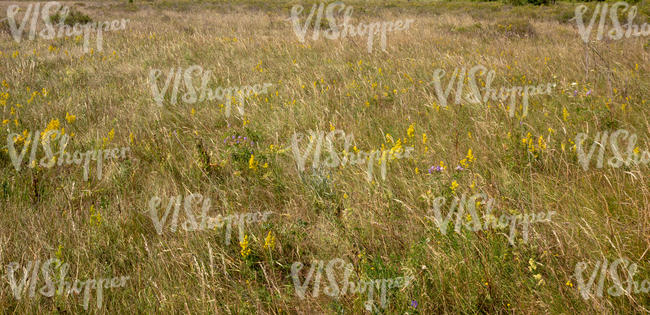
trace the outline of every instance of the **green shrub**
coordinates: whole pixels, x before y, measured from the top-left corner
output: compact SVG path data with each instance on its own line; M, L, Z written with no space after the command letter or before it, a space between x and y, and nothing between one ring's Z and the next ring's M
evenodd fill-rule
M64 20L62 21L63 18L58 12L50 17L50 21L57 24L62 22L67 25L72 26L76 24L86 24L92 22L92 19L87 15L81 12L71 9L68 15L66 15Z

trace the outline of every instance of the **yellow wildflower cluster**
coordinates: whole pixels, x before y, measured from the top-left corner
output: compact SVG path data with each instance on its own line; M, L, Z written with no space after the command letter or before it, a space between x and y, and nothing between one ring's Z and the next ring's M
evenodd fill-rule
M386 143L390 143L394 142L393 137L388 133L385 135Z
M531 273L533 273L536 271L537 265L537 264L532 257L529 260L529 264L528 268ZM541 273L538 273L533 275L533 278L537 281L537 285L539 286L545 284L544 278L543 280L542 277Z
M396 159L395 154L397 153L401 153L403 150L402 146L401 139L397 138L399 139L396 141L394 146L390 149L389 154L389 159L392 160Z
M528 152L530 153L536 158L538 157L540 153L544 152L547 148L547 146L546 142L543 137L544 136L540 136L536 142L532 137L531 133L529 132L525 138L522 138L522 144L527 147Z
M104 146L114 139L115 131L113 127L108 133L108 137L103 137L103 146Z
M456 194L456 190L459 185L456 180L452 181L450 188L453 194Z
M249 247L248 235L245 235L243 240L239 243L241 248L240 255L241 253L242 257L246 258L250 255L251 251L251 250Z
M98 226L101 225L102 219L101 213L100 212L95 210L94 205L91 205L90 210L90 224L91 226L94 225Z
M470 148L465 158L460 161L461 166L464 168L469 168L471 165L475 160L474 155L473 157L472 149Z
M256 170L257 170L257 165L258 167L259 162L255 160L254 155L251 155L250 159L249 160L249 169Z
M273 248L275 244L275 236L269 231L265 239L264 249L273 249Z
M566 108L563 108L563 114L562 112L563 117L563 119L566 123L568 121L568 117L570 116Z
M45 141L44 137L49 131L58 130L61 128L61 134L65 134L65 129L60 126L61 125L59 120L57 119L52 119L48 124L46 128L42 133L41 131L41 137L42 141ZM55 136L53 133L51 136L52 140L53 138L54 140Z
M19 144L25 142L26 145L30 145L28 144L32 142L30 140L26 141L27 138L30 137L30 132L29 134L28 130L23 130L22 135L20 135L14 138L14 143Z
M73 123L76 119L76 115L72 115L67 112L66 113L66 118L65 118L68 123Z
M7 92L2 92L4 93L0 93L0 105L4 106L3 107L3 108L6 107L8 98L9 98L9 93Z
M412 124L408 127L407 131L407 135L409 138L413 138L414 136L414 124Z

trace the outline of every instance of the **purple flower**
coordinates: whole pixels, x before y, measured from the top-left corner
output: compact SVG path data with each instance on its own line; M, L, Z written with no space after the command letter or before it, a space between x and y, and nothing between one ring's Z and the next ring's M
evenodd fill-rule
M247 137L242 138L245 140L247 140Z
M589 90L586 94L586 96L589 96L592 92L592 90Z
M418 302L414 300L411 302L411 306L415 308L417 308L418 304Z
M577 95L578 91L576 90L574 90L573 96L575 97Z
M232 139L235 139L235 136L233 134Z
M461 171L464 170L464 167L463 169L460 165L456 167L456 171L457 170Z

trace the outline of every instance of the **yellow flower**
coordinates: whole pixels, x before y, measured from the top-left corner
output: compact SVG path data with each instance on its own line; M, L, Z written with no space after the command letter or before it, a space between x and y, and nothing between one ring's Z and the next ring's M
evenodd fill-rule
M58 119L52 119L48 124L46 128L42 133L41 131L41 137L43 137L49 131L54 130L58 130L60 126L60 123ZM52 138L53 139L54 139L55 135L53 133Z
M566 122L569 116L569 114L566 108L563 108L563 120Z
M528 268L530 272L531 270L531 272L535 270L536 270L536 264L533 258L530 258L528 264L529 262L529 266Z
M10 120L7 119L3 120L2 124L3 122L3 125L6 125L10 122L8 121Z
M454 180L451 184L450 189L453 191L451 192L455 194L456 190L455 192L456 188L460 185L457 183L458 182Z
M90 210L90 224L99 226L101 224L102 220L102 218L101 213L95 210L94 205L91 205Z
M249 236L245 235L243 240L239 243L241 248L242 248L240 252L242 256L243 257L245 258L250 254L251 250L248 246L249 246L248 237Z
M66 119L68 122L69 123L73 123L76 119L76 115L70 115L67 111L66 114Z
M110 130L108 134L109 138L110 141L111 139L111 142L114 138L114 134L115 134L114 128Z
M573 284L570 280L566 282L566 286L573 287Z
M196 111L193 107L191 110L191 115L194 116L196 112Z
M332 131L336 130L335 129L335 126L330 122L329 124L331 132Z
M469 163L474 162L474 157L472 153L472 149L470 148L468 151L468 152L466 157Z
M546 143L541 135L538 139L538 146L540 150L545 150L547 147Z
M415 174L419 174L419 170L416 166L415 170Z
M257 170L257 166L258 162L254 160L254 155L251 155L250 159L249 160L249 169Z
M133 133L130 133L129 136L129 140L132 145L134 142L134 138Z
M407 132L408 137L413 137L414 133L414 124L411 124L408 129Z
M274 247L275 243L275 237L276 236L272 235L271 231L269 231L265 239L264 249L271 249Z

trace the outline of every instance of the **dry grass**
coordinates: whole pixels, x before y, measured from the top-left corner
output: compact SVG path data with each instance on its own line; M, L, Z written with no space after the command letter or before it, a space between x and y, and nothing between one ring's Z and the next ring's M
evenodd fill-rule
M648 293L582 300L573 274L576 263L626 257L640 266L636 280L649 279L650 211L648 166L582 170L569 141L578 134L623 128L637 133L641 150L650 150L647 95L650 91L648 39L644 37L591 44L586 62L585 47L574 26L561 20L574 6L566 3L539 9L489 4L394 1L391 6L353 1L355 23L412 18L416 21L409 31L389 34L387 52L367 53L364 39L298 41L287 21L290 2L247 1L240 3L138 2L134 5L108 2L75 4L95 21L130 18L127 30L105 34L104 51L86 55L74 39L14 42L7 33L1 34L0 69L8 86L0 89L10 95L0 120L11 119L0 131L0 140L12 132L42 130L55 118L68 133L75 132L70 151L100 148L112 128L115 136L105 147L131 146L131 159L105 164L103 180L83 181L81 167L14 170L4 142L0 148L0 265L18 262L49 259L62 246L61 259L71 265L71 274L80 279L130 275L126 288L106 290L100 313L358 313L362 312L365 295L298 299L290 275L291 263L341 258L353 264L358 278L377 279L413 275L416 281L404 290L391 292L386 313L646 313L650 300ZM293 132L328 131L331 125L355 136L355 146L364 151L393 146L384 135L405 139L416 148L413 158L390 161L386 180L366 181L365 167L351 166L298 173L290 147ZM452 196L450 184L457 181L456 195L484 192L497 200L499 213L558 212L551 223L534 225L528 242L510 246L504 234L493 231L440 234L428 216L433 196ZM431 82L435 68L452 69L480 64L496 71L494 87L557 82L553 95L532 97L528 117L510 117L501 104L437 106ZM168 232L158 236L146 209L150 198L160 195L165 205L171 196L200 193L213 199L210 215L273 210L269 222L247 226L252 254L243 258L236 240L226 247L223 231ZM245 119L237 115L226 118L217 101L156 107L148 83L149 70L198 64L214 73L211 88L273 82L271 93L248 102ZM82 313L81 296L14 299L4 276L0 305L7 313ZM250 170L247 160L236 160L222 139L241 134L256 140L255 156L269 165ZM546 139L547 147L535 158L520 143L528 134ZM471 148L476 160L466 172L453 169ZM277 237L276 247L270 251L262 248L269 230ZM89 224L91 204L103 215L102 224ZM447 170L430 176L426 169L444 160ZM28 103L32 91L48 91ZM530 258L539 263L535 272L528 270ZM406 135L411 123L416 130L413 139ZM77 115L73 123L66 122L66 113ZM533 274L540 274L545 283L539 285ZM408 305L417 299L417 311ZM289 149L282 153L268 147Z

